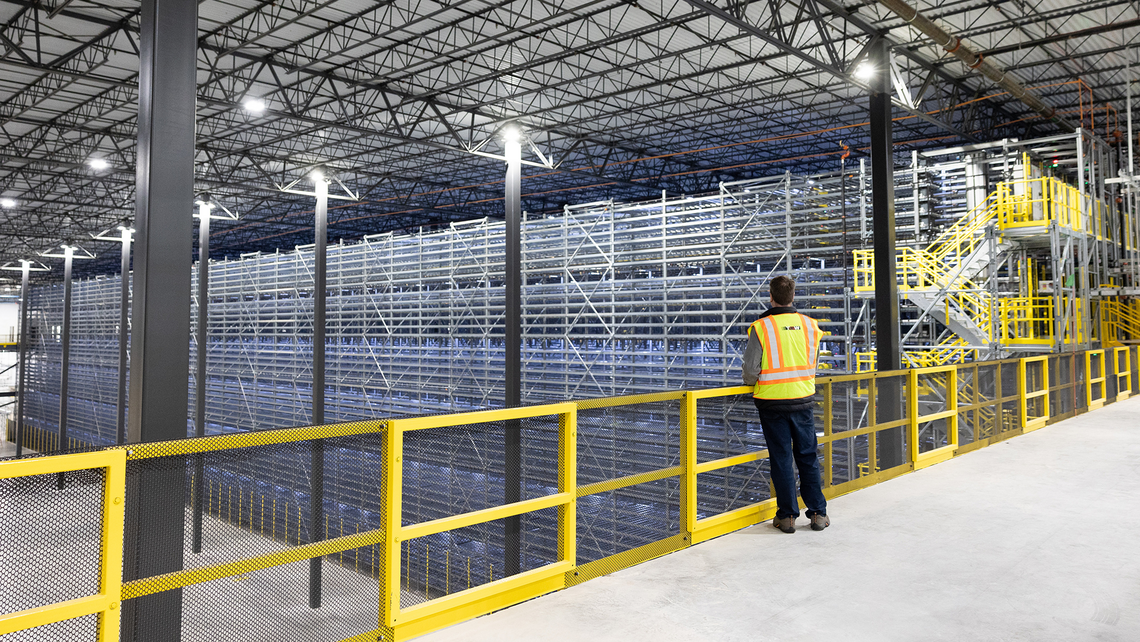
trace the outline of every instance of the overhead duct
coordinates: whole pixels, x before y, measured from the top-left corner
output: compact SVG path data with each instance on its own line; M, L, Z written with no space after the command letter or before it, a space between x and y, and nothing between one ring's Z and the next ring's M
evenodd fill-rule
M986 60L983 54L974 51L958 37L950 34L938 24L920 13L918 9L901 0L878 0L884 5L912 26L932 39L946 51L959 59L968 67L979 71L1032 109L1046 118L1071 131L1075 131L1076 127L1063 118L1057 116L1055 110L1025 88L1015 79Z

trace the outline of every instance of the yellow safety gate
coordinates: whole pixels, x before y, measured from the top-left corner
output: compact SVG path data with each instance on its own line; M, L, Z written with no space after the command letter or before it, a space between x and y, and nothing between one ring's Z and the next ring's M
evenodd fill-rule
M91 566L97 567L98 592L58 603L44 604L0 615L0 636L94 615L98 618L95 638L101 642L111 642L119 639L120 618L119 613L122 570L125 485L125 452L121 450L108 451L26 459L0 463L0 483L51 475L50 492L63 493L67 491L64 476L68 472L95 470L103 470L100 504L101 523L97 525L99 560ZM37 523L9 524L8 528L34 531L51 529L51 524ZM5 580L5 591L33 591L33 586L21 586L9 575ZM10 508L5 518L13 520L22 517ZM56 577L42 576L37 578L37 583L48 583ZM5 538L10 546L16 546L19 536ZM59 554L67 551L58 545L52 553ZM44 533L49 540L55 539L58 533Z
M1090 410L1099 408L1104 405L1107 395L1107 382L1108 378L1105 369L1105 350L1090 350L1085 352L1085 380L1086 404Z
M1019 392L1021 409L1022 429L1027 432L1044 427L1050 416L1049 361L1049 356L1033 357L1019 360Z
M99 613L99 641L118 639L120 602L177 589L206 589L222 577L238 581L260 572L322 557L375 579L380 600L372 606L372 625L342 641L404 640L597 577L771 518L776 502L758 478L768 453L757 445L755 420L748 418L751 388L735 386L578 401L508 409L236 434L106 449L98 452L0 462L0 480L91 468L106 470L99 593L0 616L0 635ZM817 379L816 412L825 496L831 498L903 475L1106 403L1110 364L1116 401L1132 392L1131 348L1117 348L1108 360L1104 350L886 372L865 372ZM202 457L233 457L238 469L253 466L252 452L272 458L280 447L306 454L315 447L360 449L360 488L377 496L379 520L350 533L336 532L327 516L322 539L303 530L300 505L262 499L238 486L237 516L208 510L216 529L242 529L244 541L259 542L265 553L207 557L197 567L120 583L126 470L163 461L190 472ZM532 436L526 445L528 476L544 480L515 501L491 500L472 510L421 518L434 498L415 494L423 476L443 474L424 453L447 459L480 448L471 436L505 435L514 429ZM583 558L579 510L613 494L641 488L675 489L674 531L602 557ZM548 552L517 571L472 566L472 558L453 559L452 547L440 551L439 538L463 539L462 534L513 518L528 520L530 545ZM648 421L651 414L666 437L629 446L660 451L660 467L621 468L619 455L606 460L609 471L590 464L589 451L620 435L625 426ZM201 481L201 466L191 478L190 506L196 493L224 494ZM709 501L709 494L723 487L727 496L744 494L760 501ZM592 444L580 441L581 421L593 422ZM466 492L473 482L451 481L454 492ZM612 428L612 437L599 436L598 421ZM591 466L587 482L579 483L583 466Z
M1130 348L1126 347L1118 347L1113 349L1113 359L1116 381L1116 401L1121 401L1130 397L1132 386L1132 378L1130 354Z

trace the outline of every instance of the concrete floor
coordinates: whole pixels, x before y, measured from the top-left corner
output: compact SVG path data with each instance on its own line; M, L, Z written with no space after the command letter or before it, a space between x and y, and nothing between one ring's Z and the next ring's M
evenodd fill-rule
M811 532L802 516L795 534L785 535L765 523L608 576L419 638L420 642L529 640L558 641L686 642L763 640L922 641L938 640L1033 641L1140 640L1140 399L1132 399L832 501L832 527L821 533Z
M0 439L0 458L14 457L16 453L16 445L3 439Z

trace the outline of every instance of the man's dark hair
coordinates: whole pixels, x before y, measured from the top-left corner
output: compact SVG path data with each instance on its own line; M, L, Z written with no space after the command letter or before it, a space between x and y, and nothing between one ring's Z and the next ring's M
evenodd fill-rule
M794 298L795 283L790 277L781 275L773 279L770 283L770 295L773 302L780 306L790 306Z

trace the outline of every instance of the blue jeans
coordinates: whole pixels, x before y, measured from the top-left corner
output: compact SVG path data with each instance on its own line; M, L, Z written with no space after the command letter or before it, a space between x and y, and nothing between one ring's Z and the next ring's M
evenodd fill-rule
M769 453L771 476L777 499L777 518L799 517L799 507L796 497L795 469L798 468L801 486L800 493L807 509L806 514L809 518L815 514L826 515L826 501L823 495L821 473L817 453L817 442L812 408L792 411L776 411L757 407Z

